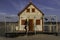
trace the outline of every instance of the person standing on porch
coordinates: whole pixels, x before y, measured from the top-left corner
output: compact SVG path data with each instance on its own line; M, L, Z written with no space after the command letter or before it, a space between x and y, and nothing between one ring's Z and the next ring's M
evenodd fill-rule
M27 29L28 23L26 18L25 25L25 29L27 33Z

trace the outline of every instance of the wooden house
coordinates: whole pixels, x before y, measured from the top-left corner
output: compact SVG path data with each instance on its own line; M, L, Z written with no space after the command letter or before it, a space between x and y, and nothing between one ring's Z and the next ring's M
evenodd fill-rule
M27 27L28 31L33 31L31 32L37 31L42 32L43 30L43 16L44 16L43 12L39 9L31 2L22 10L22 11L18 13L19 21L19 31L25 31L24 27L25 29L25 25L26 19L28 24Z

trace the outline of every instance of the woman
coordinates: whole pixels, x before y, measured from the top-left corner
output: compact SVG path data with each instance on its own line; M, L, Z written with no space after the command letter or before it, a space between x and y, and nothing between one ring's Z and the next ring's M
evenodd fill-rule
M27 33L27 18L25 22L25 27L24 28L26 31Z

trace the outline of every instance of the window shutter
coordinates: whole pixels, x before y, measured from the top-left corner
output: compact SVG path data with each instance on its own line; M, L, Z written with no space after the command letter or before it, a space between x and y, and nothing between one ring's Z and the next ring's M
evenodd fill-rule
M25 20L21 20L21 25L25 25Z
M35 10L36 9L32 8L32 12L35 12Z
M40 25L40 19L39 19L37 20L36 21L36 25Z
M30 9L27 9L27 12L30 12Z

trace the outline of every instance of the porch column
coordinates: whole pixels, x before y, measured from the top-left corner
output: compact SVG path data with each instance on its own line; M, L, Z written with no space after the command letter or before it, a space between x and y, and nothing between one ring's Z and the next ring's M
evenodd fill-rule
M34 26L35 36L36 34L36 17L34 17Z
M27 24L27 30L26 35L28 35L29 26L28 25L30 24ZM27 19L27 22L29 22L29 17L25 18Z
M56 17L56 32L58 32L58 27L57 16Z
M51 30L52 26L53 25L49 25L49 32L51 32L52 28Z

